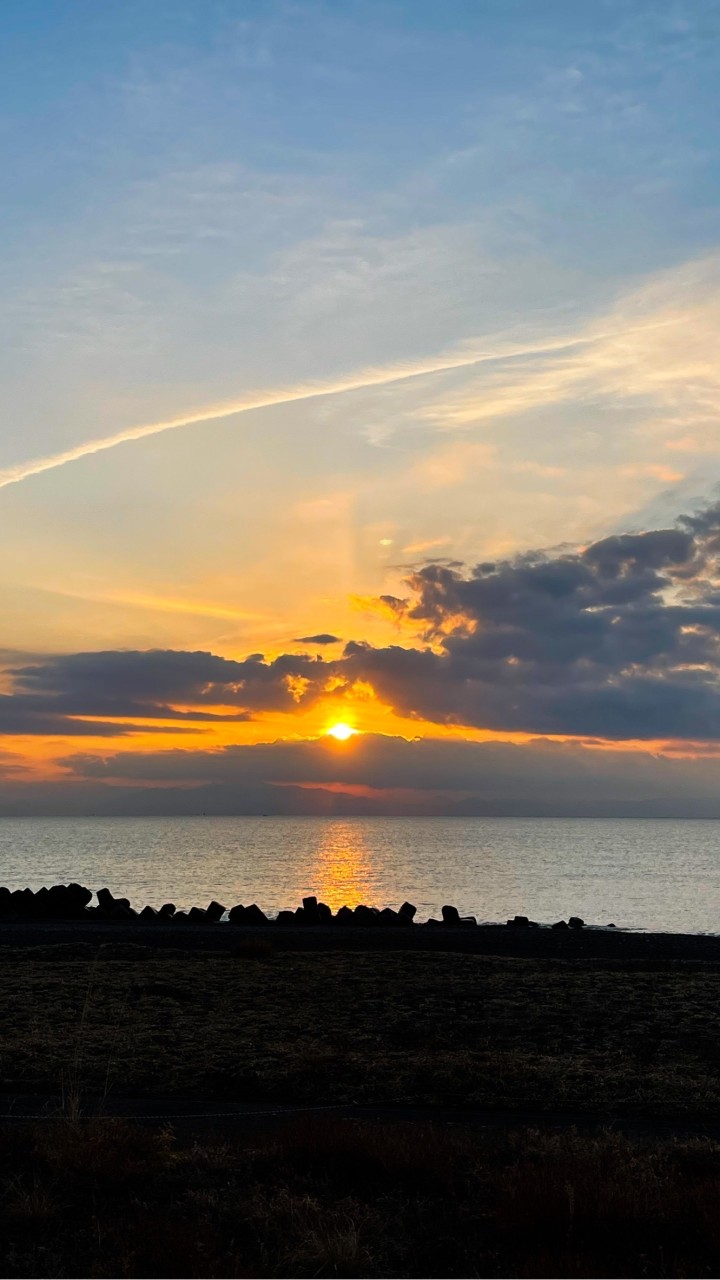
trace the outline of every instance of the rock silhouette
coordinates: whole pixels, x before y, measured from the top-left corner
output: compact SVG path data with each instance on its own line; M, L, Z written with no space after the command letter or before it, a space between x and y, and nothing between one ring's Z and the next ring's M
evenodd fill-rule
M305 896L300 907L281 910L273 917L266 914L256 903L233 905L229 910L215 899L204 908L196 906L178 912L174 903L168 901L158 908L147 905L135 911L127 897L115 897L109 888L103 887L96 892L96 905L92 905L93 890L72 881L66 885L44 886L35 891L28 888L11 890L0 885L0 918L34 920L93 920L123 923L138 921L145 925L222 925L226 919L230 925L247 927L360 928L437 928L470 929L480 927L475 916L461 916L457 906L446 904L441 908L442 920L431 918L420 924L416 922L417 908L407 900L397 909L387 906L381 909L361 903L353 907L344 904L336 911L313 895ZM585 927L585 921L577 915L552 924L552 930L579 930ZM507 919L507 927L518 929L540 928L539 923L522 914Z

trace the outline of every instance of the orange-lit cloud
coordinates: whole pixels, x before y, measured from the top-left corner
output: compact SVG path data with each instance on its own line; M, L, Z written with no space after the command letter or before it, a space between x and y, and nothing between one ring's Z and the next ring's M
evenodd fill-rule
M403 629L403 642L380 645L349 639L340 652L332 645L321 654L291 651L229 659L204 650L110 650L7 658L0 722L9 751L25 740L28 764L38 777L50 777L68 754L150 762L164 751L217 753L276 741L319 743L330 759L363 756L365 737L384 735L411 741L425 735L447 743L576 744L585 760L656 753L675 760L712 757L720 740L720 611L717 606L719 505L679 518L675 526L600 539L577 550L563 548L481 563L470 571L448 560L427 564L408 573L403 597L386 596L360 604L386 611ZM349 741L341 750L326 739L329 730L347 724ZM327 780L374 787L369 779L331 776Z

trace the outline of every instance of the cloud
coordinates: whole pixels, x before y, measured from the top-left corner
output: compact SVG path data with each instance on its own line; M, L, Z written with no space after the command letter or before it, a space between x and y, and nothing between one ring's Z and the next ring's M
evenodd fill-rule
M459 391L432 402L419 414L445 427L463 427L579 397L601 394L628 399L650 395L676 407L688 401L693 410L681 420L686 423L705 419L720 406L720 381L716 372L715 349L720 313L717 297L720 259L711 257L658 277L618 303L607 315L574 332L540 336L519 332L470 338L456 348L425 358L365 368L338 378L249 393L237 399L123 429L103 437L86 440L70 448L0 468L0 488L127 443L177 429L218 421L251 411L380 387L424 377L487 365L489 372ZM428 477L431 483L444 484L443 457L431 462ZM459 462L451 454L444 463L454 471ZM489 446L477 446L484 458Z
M167 732L162 726L133 723L124 719L116 721L84 719L62 713L53 714L52 710L44 711L38 701L31 702L4 696L0 701L0 735L22 736L103 737L120 737L147 733L151 734ZM184 734L198 732L198 728L173 724L173 733ZM200 715L188 714L185 718L190 721L216 718ZM176 720L182 718L170 712L166 718ZM139 710L135 714L144 715L145 711Z
M720 740L720 504L679 519L673 527L609 536L582 548L532 552L478 564L471 571L453 561L433 561L408 573L406 596L383 595L377 603L412 642L380 647L351 639L337 658L289 652L267 660L261 653L235 661L203 651L113 651L46 656L6 668L13 689L3 699L1 725L41 725L49 715L55 733L64 716L75 733L83 717L189 722L237 721L271 711L294 714L331 695L339 701L368 685L382 704L419 723L464 726L497 732L617 740ZM336 643L333 635L322 633L302 643Z
M235 401L211 406L166 419L126 428L107 436L95 438L47 456L15 464L0 470L0 488L18 483L35 475L67 465L88 456L172 430L224 419L255 410L357 391L464 368L500 358L509 359L535 351L564 347L583 339L559 339L526 347L503 343L494 349L463 348L426 359L395 364L384 367L370 367L329 382L301 383L291 387L251 394Z
M433 648L391 646L380 649L352 642L345 649L347 676L371 683L378 697L403 715L439 723L469 725L495 730L622 739L720 738L720 506L678 521L678 527L604 538L581 551L537 552L479 565L471 572L436 563L417 570L408 580L411 596L391 603L398 616L416 625Z
M301 644L314 644L324 646L340 643L340 638L329 633L318 633L320 634L297 638L294 643Z
M43 656L25 660L21 666L11 662L5 667L5 678L12 683L12 691L0 696L0 734L37 734L107 736L164 731L157 727L128 723L134 720L168 722L174 732L197 732L201 726L247 722L259 711L295 711L299 702L309 703L322 695L332 665L307 655L287 654L266 663L262 654L253 654L242 661L232 661L204 651L154 650L142 651L118 650Z
M593 749L579 744L532 742L522 745L494 742L478 743L427 738L415 740L366 734L354 740L350 751L324 740L234 746L215 751L175 750L139 754L124 752L101 757L80 753L66 757L62 763L68 774L63 803L72 805L74 787L84 803L89 793L102 811L124 812L140 803L141 811L231 813L372 813L484 815L720 815L716 760L673 759L664 755Z
M108 736L138 732L160 732L158 727L125 723L129 718L173 722L173 732L193 732L189 725L246 721L252 717L248 708L238 706L238 692L249 684L246 701L292 705L292 697L284 682L284 664L270 670L253 658L237 664L206 652L148 651L113 651L59 655L37 658L21 666L7 666L6 675L13 681L13 692L0 697L0 733ZM264 699L254 687L259 682L266 692ZM216 709L221 707L235 707L228 712ZM260 671L260 680L252 679Z
M651 405L667 416L667 432L698 425L710 429L714 439L717 435L717 417L720 406L720 377L716 356L720 319L720 254L711 255L659 273L620 298L607 312L581 324L574 334L575 342L527 353L527 358L507 366L499 359L463 385L424 407L423 416L441 427L465 429L567 402L593 404L599 399L622 404ZM654 421L656 431L663 430L662 416Z

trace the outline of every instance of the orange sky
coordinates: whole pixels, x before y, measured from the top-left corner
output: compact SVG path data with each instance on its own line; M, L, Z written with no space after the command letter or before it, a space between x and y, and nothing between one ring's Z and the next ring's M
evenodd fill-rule
M337 720L386 740L457 742L525 745L570 743L590 782L618 754L617 789L627 760L655 762L656 796L665 795L665 762L713 761L720 738L720 563L708 534L700 552L611 555L604 578L600 548L586 597L562 559L622 534L677 535L720 491L720 239L717 234L716 24L714 3L468 4L466 0L393 0L393 4L263 3L29 4L9 0L3 122L3 287L0 298L0 805L17 778L118 789L102 762L142 758L267 743L316 743ZM493 599L476 589L480 566L502 562L521 579L534 552L538 583L546 560L558 580L549 587L503 582ZM197 656L238 666L265 655L256 683L201 674L182 680ZM457 573L451 590L432 582L414 617L415 587L430 565ZM320 653L317 671L318 701L304 705L301 655ZM95 731L65 734L63 717L83 718L83 706L95 715ZM358 738L327 744L328 779L339 753L361 753ZM141 657L132 668L94 662L100 654ZM35 661L48 679L9 677ZM170 709L228 719L161 719ZM382 779L352 781L358 801ZM689 625L673 629L673 607L683 604ZM487 630L488 646L461 643ZM168 650L164 670L145 658ZM233 705L210 707L215 688ZM705 791L720 795L708 766ZM55 670L57 655L80 661Z

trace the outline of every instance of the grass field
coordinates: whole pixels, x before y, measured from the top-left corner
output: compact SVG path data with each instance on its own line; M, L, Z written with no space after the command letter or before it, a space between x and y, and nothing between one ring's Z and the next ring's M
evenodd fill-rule
M480 1138L430 1127L364 1126L351 1122L294 1123L279 1130L181 1147L166 1133L150 1133L117 1121L61 1122L0 1131L0 1217L5 1275L16 1277L377 1277L683 1277L718 1276L720 1269L720 1146L707 1142L637 1144L617 1135L546 1135L530 1131Z
M0 1126L0 1274L17 1277L424 1277L679 1277L720 1275L720 1145L708 1140L667 1141L653 1129L653 1117L718 1118L720 1101L720 967L713 963L514 959L449 953L275 951L261 939L224 955L121 944L4 948L0 954L0 1072L4 1093L64 1095L64 1110L39 1123L18 1121ZM87 1103L112 1111L113 1095L149 1099L225 1099L244 1102L405 1104L535 1109L539 1128L482 1129L308 1116L240 1129L204 1128L134 1127L124 1120L81 1118ZM541 1125L544 1110L646 1118L645 1138L631 1138L601 1128L555 1133Z
M264 944L250 945L234 956L162 951L110 944L95 952L63 947L4 951L0 960L0 1069L2 1089L59 1093L61 1085L81 1093L234 1098L239 1101L402 1103L583 1109L708 1115L720 1108L720 969L711 965L538 961L438 953L275 953Z

